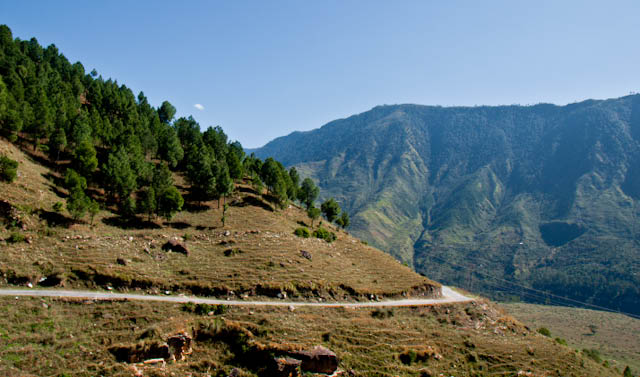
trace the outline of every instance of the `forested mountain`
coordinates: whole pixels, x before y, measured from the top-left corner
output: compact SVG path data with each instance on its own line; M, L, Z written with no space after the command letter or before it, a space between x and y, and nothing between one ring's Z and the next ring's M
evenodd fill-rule
M262 189L264 181L272 199L280 206L297 199L298 182L295 171L286 171L280 163L271 159L264 162L245 154L239 142L229 142L221 127L209 127L204 133L193 117L174 119L177 110L167 100L157 108L152 107L142 91L136 97L131 90L111 79L105 80L94 70L88 74L80 62L72 64L53 45L43 48L34 37L28 41L13 38L11 31L6 25L0 25L0 135L30 151L33 155L59 172L55 185L68 191L66 208L75 221L90 213L92 220L101 207L117 211L125 221L135 220L138 216L147 217L157 216L169 219L187 203L197 206L201 202L228 196L234 189L234 180L250 178L254 186ZM188 185L188 197L184 198L174 183L174 173L180 173ZM7 168L0 169L10 181L15 173L15 163L2 156ZM62 210L62 202L56 210Z
M614 309L640 314L640 227L638 223L640 192L640 94L609 100L590 100L565 106L552 105L481 107L440 107L409 105L380 106L361 114L334 121L311 132L297 132L274 140L255 152L258 157L272 156L318 182L325 195L335 196L352 216L352 231L425 274L440 281L481 291L492 296L518 296L523 299L555 303L559 298L519 288L506 281Z

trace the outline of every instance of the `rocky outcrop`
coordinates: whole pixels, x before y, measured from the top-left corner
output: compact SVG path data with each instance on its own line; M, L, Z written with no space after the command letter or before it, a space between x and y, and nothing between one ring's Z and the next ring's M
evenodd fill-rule
M144 341L129 345L116 345L109 348L109 350L119 362L135 363L144 362L148 360L157 359L180 361L185 359L185 355L192 353L192 338L183 332L175 335L169 336L165 342L159 341L152 341L154 342Z
M322 346L317 346L309 351L299 351L290 353L291 357L301 360L301 368L303 371L317 373L333 374L337 368L340 361L334 352Z
M191 343L192 345L192 338L185 333L181 333L172 336L167 339L167 343L169 347L171 358L177 361L183 360L185 357L185 355L191 354L192 350Z
M276 377L297 377L301 375L301 367L302 361L288 357L275 357L274 360L273 372L269 375Z
M162 250L167 251L171 251L180 253L184 254L188 256L189 255L189 251L186 245L174 238L168 241L162 246Z

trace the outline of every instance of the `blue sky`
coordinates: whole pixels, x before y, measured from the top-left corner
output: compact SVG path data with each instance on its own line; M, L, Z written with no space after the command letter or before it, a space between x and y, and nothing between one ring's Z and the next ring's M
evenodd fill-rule
M590 98L619 97L640 89L640 1L353 1L349 0L321 1L23 1L0 1L0 23L7 24L20 39L36 37L42 45L55 44L72 62L81 61L88 72L95 68L104 78L113 77L137 93L142 90L156 107L165 99L178 107L178 115L193 115L202 127L221 125L232 139L238 140L246 147L256 147L292 131L313 129L335 119L359 113L381 104L414 103L431 105L532 104L542 102L564 104Z

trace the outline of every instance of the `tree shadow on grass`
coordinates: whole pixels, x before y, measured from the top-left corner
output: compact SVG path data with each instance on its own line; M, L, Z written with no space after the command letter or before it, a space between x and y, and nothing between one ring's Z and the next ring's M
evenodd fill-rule
M176 229L180 229L179 230L190 228L192 226L188 223L184 222L178 222L164 222L163 225L166 226Z
M68 228L76 222L72 219L67 217L60 213L51 211L48 211L41 209L38 212L39 218L47 222L47 226L51 227L60 226Z
M231 205L238 207L243 207L250 206L259 207L267 211L274 212L274 210L272 206L260 199L254 196L246 196L242 198L242 201L237 202Z
M104 224L116 227L123 229L160 229L161 226L153 222L141 219L137 217L130 218L119 216L114 216L102 219Z
M241 193L245 193L257 195L258 193L253 188L244 186L237 186L235 190Z
M185 211L193 213L204 212L212 208L208 205L203 203L186 202L183 208Z
M209 230L213 230L217 228L216 226L207 226L199 225L195 227L196 229L196 230L200 231Z

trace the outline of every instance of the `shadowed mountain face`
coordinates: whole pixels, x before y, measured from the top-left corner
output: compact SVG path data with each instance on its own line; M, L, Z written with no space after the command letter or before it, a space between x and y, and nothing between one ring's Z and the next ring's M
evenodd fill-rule
M335 121L311 132L298 132L274 140L255 152L260 158L273 157L311 177L319 184L325 197L334 196L352 216L351 231L432 278L499 297L515 296L532 301L557 302L553 296L534 295L498 279L505 279L530 287L619 310L640 314L640 149L640 94L606 101L591 100L561 107L552 105L451 108L411 105L381 106L361 114Z

